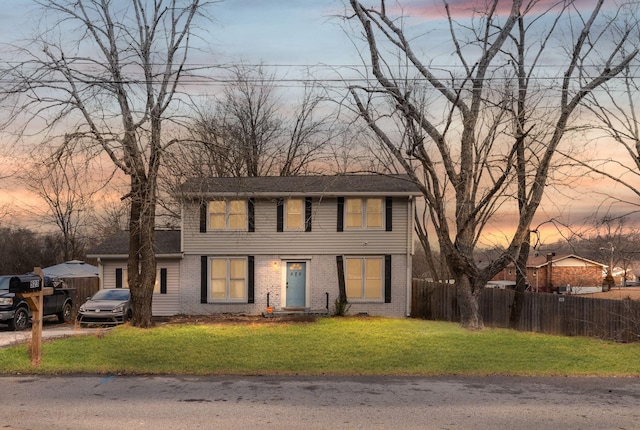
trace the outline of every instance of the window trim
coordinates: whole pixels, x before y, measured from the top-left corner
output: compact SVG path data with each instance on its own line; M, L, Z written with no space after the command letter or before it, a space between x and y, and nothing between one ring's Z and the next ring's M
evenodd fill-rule
M212 200L207 202L206 213L206 231L216 232L231 231L249 231L249 201L246 199L226 199L222 200ZM213 228L211 221L211 204L215 202L225 202L225 212L224 216L225 224L224 228ZM239 228L230 228L231 204L233 202L244 202L244 219L243 226Z
M306 206L304 198L288 198L284 200L283 221L284 219L284 231L305 231L305 218ZM300 222L299 226L293 227L289 227L289 210L290 206L289 203L294 200L300 202L300 212L299 214L300 218Z
M344 230L350 230L354 231L363 230L382 231L386 229L386 205L385 198L381 197L349 197L344 199L344 219L343 226ZM367 222L369 214L368 201L370 200L378 200L380 203L380 211L379 213L381 221L379 226L371 227L367 226ZM361 213L360 226L348 226L348 218L350 214L349 209L349 201L359 200L360 202Z
M355 303L386 303L386 274L385 270L386 268L385 255L375 255L357 256L344 256L344 267L345 291L347 294L347 301ZM366 287L367 282L366 273L367 271L366 260L378 260L380 265L380 279L379 277L380 286L379 297L375 298L366 297L367 288ZM348 292L348 268L349 260L359 260L365 263L361 267L362 271L360 281L361 297L349 297Z
M209 256L207 259L207 303L237 303L244 304L249 303L249 257L245 256ZM240 260L244 262L244 296L241 298L230 298L230 261L233 260ZM212 262L215 260L225 260L226 264L226 273L225 288L226 298L212 298L212 275L213 277Z

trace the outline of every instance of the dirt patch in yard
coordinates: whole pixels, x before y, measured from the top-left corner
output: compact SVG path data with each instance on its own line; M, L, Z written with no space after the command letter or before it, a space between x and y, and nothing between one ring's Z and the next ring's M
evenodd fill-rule
M154 318L157 325L166 324L188 324L195 325L199 324L204 325L229 324L244 324L248 325L263 324L301 323L311 323L316 322L318 317L314 315L292 315L273 317L266 317L251 315L220 314L214 315L179 315L168 317Z
M621 288L615 287L607 292L601 292L589 294L585 294L584 297L589 297L602 299L625 300L640 300L640 287L623 287Z

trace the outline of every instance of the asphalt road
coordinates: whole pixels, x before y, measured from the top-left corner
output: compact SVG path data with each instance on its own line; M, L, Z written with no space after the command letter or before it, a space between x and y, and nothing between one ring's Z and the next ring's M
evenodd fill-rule
M0 376L0 428L13 430L102 429L284 429L488 429L640 429L640 380L636 378L523 378L501 377L464 378L460 377L403 378L371 377L166 377L84 376L60 377Z

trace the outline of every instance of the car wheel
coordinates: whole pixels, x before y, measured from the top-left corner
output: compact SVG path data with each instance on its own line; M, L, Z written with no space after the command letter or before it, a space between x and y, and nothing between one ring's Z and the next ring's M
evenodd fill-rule
M66 323L71 321L72 319L72 306L70 302L66 302L63 306L62 311L57 314L58 320L61 323Z
M21 331L26 329L29 325L29 315L27 309L23 307L19 307L15 312L14 317L9 322L9 327L13 330Z

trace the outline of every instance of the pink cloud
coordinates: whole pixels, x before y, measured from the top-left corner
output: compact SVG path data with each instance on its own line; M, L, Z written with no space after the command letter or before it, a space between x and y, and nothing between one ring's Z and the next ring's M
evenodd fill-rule
M441 19L447 16L444 5L445 1L441 0L422 1L418 0L409 0L403 2L399 5L392 8L388 5L388 11L392 11L399 14L409 15L426 19ZM453 17L458 18L470 17L486 10L490 1L484 0L447 0L446 2ZM559 0L538 0L531 11L535 12L542 12L559 3ZM511 9L513 2L508 0L499 0L497 10L498 14L503 14L508 13ZM594 3L587 0L575 0L573 7L579 9L583 9L588 10ZM530 0L525 0L525 6Z

